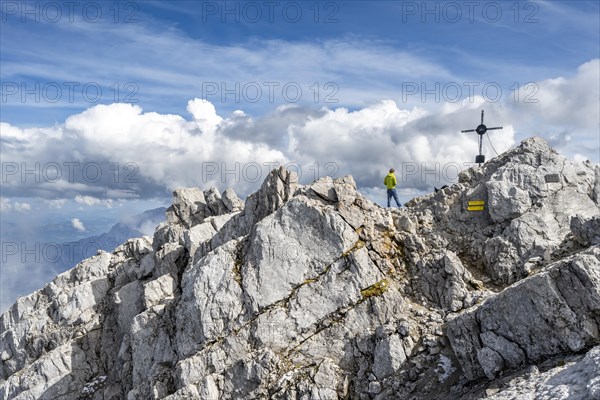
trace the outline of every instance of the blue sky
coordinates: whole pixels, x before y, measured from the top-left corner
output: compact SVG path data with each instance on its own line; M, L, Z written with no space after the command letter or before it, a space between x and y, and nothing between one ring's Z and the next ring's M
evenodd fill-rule
M218 103L218 112L233 111L238 105L259 115L286 101L278 87L273 101L268 101L266 82L299 83L305 92L300 101L314 103L314 91L309 88L315 82L322 86L331 81L339 87L330 104L355 108L371 104L381 95L409 105L421 102L420 96L401 97L407 83L459 82L465 98L469 93L462 82L498 83L508 97L511 87L554 77L572 75L578 66L598 56L598 2L444 2L354 1L332 2L211 2L186 1L84 2L71 9L58 2L7 2L2 5L3 120L22 126L62 123L66 117L97 103L107 104L114 101L136 101L146 110L184 114L188 99L201 96L209 83L224 84L229 89L256 81L264 92L258 102L238 101L231 95L223 102L218 94L203 96ZM34 81L39 84L39 101L31 92L23 99L24 87L36 91ZM316 105L323 105L327 91L322 89ZM101 96L95 95L98 85L103 89ZM87 83L88 95L81 93ZM59 95L54 84L62 89Z
M458 133L462 129L474 128L484 108L488 125L504 125L504 130L491 132L483 148L488 159L533 135L543 137L564 156L600 163L600 1L483 1L473 2L351 1L206 2L198 1L80 1L76 4L58 1L1 1L0 34L0 122L2 166L2 241L41 241L48 233L71 240L97 234L124 216L168 204L172 189L183 186L234 188L242 198L257 188L272 165L286 165L299 171L303 183L324 175L353 175L362 193L383 204L382 176L391 165L399 171L401 201L456 180L456 171L470 166L477 151L477 136ZM23 291L0 284L1 310ZM32 284L40 286L47 277L41 277Z

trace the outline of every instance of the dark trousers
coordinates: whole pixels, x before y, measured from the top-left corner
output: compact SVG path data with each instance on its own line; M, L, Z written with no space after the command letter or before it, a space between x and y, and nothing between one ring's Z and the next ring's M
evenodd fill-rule
M393 197L395 201L397 206L399 207L401 206L395 189L387 189L387 206L390 207L391 198Z

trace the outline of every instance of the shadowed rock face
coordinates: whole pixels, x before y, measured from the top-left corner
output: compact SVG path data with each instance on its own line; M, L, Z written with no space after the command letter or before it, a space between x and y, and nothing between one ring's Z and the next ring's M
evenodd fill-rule
M230 399L251 398L302 399L475 398L506 395L534 398L541 393L556 398L599 398L600 345L600 246L598 237L600 166L572 162L560 156L535 137L479 168L463 172L456 184L410 202L402 209L382 209L358 193L352 177L326 178L301 187L295 174L282 169L272 171L259 190L242 202L232 190L177 189L165 223L158 226L153 237L131 239L111 253L102 252L57 277L43 289L20 299L0 319L0 399ZM484 211L467 211L470 200L485 201Z

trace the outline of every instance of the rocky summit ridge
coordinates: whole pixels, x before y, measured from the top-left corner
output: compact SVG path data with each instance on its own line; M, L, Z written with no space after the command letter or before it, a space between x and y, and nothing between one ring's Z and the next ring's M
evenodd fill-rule
M299 185L295 174L280 168L270 173L259 190L242 202L232 190L176 189L166 221L157 227L153 237L131 238L112 253L101 252L60 275L42 289L20 299L0 317L0 399L501 399L600 399L600 166L566 160L539 138L531 138L480 167L461 172L459 182L436 193L410 200L403 209L383 209L358 193L352 177L333 179L326 177L308 185ZM485 201L484 211L467 211L468 201Z

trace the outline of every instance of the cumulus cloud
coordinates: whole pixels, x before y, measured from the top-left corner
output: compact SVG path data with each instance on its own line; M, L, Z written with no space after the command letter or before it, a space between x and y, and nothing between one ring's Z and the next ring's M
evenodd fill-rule
M67 200L65 199L55 199L53 200L46 200L44 201L50 208L55 209L60 209L66 204Z
M341 174L352 173L361 186L369 187L381 185L381 175L393 166L399 173L399 180L405 190L429 190L433 187L455 180L459 171L469 167L477 151L477 144L475 136L460 134L457 128L468 127L477 116L464 110L444 117L426 112L420 109L402 110L393 101L384 101L370 107L352 112L345 109L330 110L323 118L313 120L304 126L293 129L292 136L292 150L299 155L308 153L314 158L324 160L335 160L339 166ZM497 151L501 152L511 147L515 142L513 130L507 126L502 136L494 140ZM486 142L486 151L490 151Z
M503 125L503 130L489 132L482 147L488 159L508 149L522 139L535 135L545 138L567 156L597 160L598 148L598 93L588 89L598 84L599 60L594 60L581 66L573 76L546 80L537 83L537 103L506 101L491 103L478 96L454 103L440 103L437 110L400 106L392 100L381 100L357 109L324 107L317 109L299 105L280 106L264 116L251 116L240 109L228 115L220 115L214 105L202 99L192 99L187 104L188 116L143 111L140 106L127 104L98 105L71 116L62 124L49 127L22 129L2 122L3 161L26 164L29 169L38 162L39 183L15 170L3 187L3 193L15 197L26 194L51 200L73 198L78 204L112 206L116 199L165 197L173 188L191 186L227 188L233 187L243 196L258 186L268 170L278 165L292 165L301 172L304 182L327 174L334 176L353 174L360 187L371 188L381 186L381 176L392 166L401 172L401 186L406 193L421 192L454 180L458 172L470 165L478 151L477 134L460 134L461 129L472 129L478 125L480 110L485 109L487 126ZM9 202L3 201L3 210L13 206ZM55 180L58 165L61 179Z
M543 80L532 86L519 88L520 96L520 102L513 102L511 110L516 122L532 134L544 136L554 146L573 157L586 158L598 163L600 140L600 94L598 90L600 86L600 59L595 59L580 65L574 75L570 77L560 77ZM526 96L530 96L528 101L524 101Z
M113 203L113 199L100 199L95 197L89 196L83 196L79 195L75 197L75 202L79 204L83 204L88 206L103 205L107 207L108 208L112 208Z
M1 212L5 212L11 210L12 208L12 203L11 205L10 199L4 197L0 197L0 210Z
M217 113L214 105L208 101L203 99L197 99L197 98L188 102L187 110L194 117L199 129L203 132L214 132L217 127L223 120Z
M73 228L80 232L85 232L87 229L79 218L74 218L71 220L71 224Z
M7 212L13 210L20 212L25 212L31 210L31 205L26 202L17 202L19 201L12 202L11 199L4 197L0 197L0 212Z
M15 210L21 212L30 211L31 209L31 205L25 202L21 203L19 202L15 202L14 207Z

